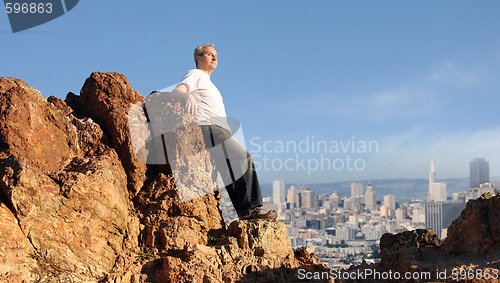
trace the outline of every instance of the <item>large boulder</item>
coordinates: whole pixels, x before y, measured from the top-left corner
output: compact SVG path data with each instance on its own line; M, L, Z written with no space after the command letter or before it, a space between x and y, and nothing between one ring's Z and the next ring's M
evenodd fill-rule
M381 270L386 271L394 270L401 273L418 271L427 269L427 265L424 269L418 263L432 257L436 252L441 243L440 239L433 230L418 229L411 231L407 231L397 234L385 233L380 240L381 260L377 267Z
M94 282L104 280L124 271L115 269L118 264L132 260L139 231L139 220L134 215L127 188L127 177L116 152L102 144L102 132L99 126L90 119L78 119L71 114L72 110L62 100L51 97L48 101L37 91L20 80L0 77L0 145L2 149L0 163L0 192L5 204L2 209L6 222L13 237L19 238L19 246L23 248L13 263L19 262L36 263L30 266L36 275L36 279L48 282L70 280ZM9 208L16 221L12 221L5 207ZM16 264L22 268L24 264Z
M75 138L67 134L71 124L65 112L60 110L44 98L39 91L30 87L21 80L10 78L0 78L0 142L1 158L11 157L22 158L24 163L34 166L44 171L57 171L70 158L74 156L75 147L71 148Z
M238 246L242 249L251 251L253 254L262 256L266 253L278 259L283 259L289 257L293 257L293 252L291 244L287 236L285 225L280 222L258 221L233 221L230 225L228 230L229 234L235 236L238 242Z
M491 193L486 193L477 199L469 201L466 207L461 213L460 217L453 221L448 230L447 237L444 242L443 250L452 255L459 254L484 255L490 253L494 253L500 250L500 194L495 195Z
M94 72L86 80L78 97L70 93L66 99L69 105L76 110L78 115L92 118L100 125L108 139L112 148L114 148L118 155L127 175L128 185L128 189L133 193L137 193L143 185L145 179L146 165L138 160L133 149L128 114L132 106L138 102L142 102L144 98L132 87L125 76L119 73L106 73Z

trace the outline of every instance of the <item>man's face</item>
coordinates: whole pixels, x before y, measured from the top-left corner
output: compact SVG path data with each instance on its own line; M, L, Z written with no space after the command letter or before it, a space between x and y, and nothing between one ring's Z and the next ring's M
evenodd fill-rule
M212 47L208 46L204 48L204 51L202 55L197 55L198 61L198 69L212 71L216 68L218 63L216 50Z

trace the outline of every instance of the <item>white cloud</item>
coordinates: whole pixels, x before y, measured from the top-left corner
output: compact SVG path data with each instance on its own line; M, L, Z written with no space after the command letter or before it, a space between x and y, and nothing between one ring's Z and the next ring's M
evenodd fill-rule
M479 83L480 81L481 68L478 65L465 67L459 66L456 62L450 61L438 64L431 72L428 78L429 80L434 81L460 86Z

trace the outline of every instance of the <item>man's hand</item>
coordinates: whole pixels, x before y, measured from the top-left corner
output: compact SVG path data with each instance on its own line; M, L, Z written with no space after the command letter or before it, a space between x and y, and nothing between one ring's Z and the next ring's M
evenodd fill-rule
M192 115L194 116L196 114L198 106L196 101L193 95L191 94L187 94L186 103L185 109Z
M184 98L186 103L185 110L194 116L197 112L198 106L196 101L193 95L188 93L188 89L187 85L183 84L178 84L175 88L171 93L172 96L178 98Z

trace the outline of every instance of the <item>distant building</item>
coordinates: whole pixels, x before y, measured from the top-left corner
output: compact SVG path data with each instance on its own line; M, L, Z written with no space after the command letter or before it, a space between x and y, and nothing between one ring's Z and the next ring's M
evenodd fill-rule
M301 207L301 200L299 191L296 187L292 185L288 191L287 194L287 199L286 197L287 202L291 204L291 208L297 208Z
M483 158L474 158L470 163L470 188L479 188L481 184L488 183L490 182L489 177L489 162L487 161Z
M346 241L355 239L356 231L358 231L354 228L346 227L342 227L337 229L336 230L336 236L335 236L337 239Z
M358 228L359 226L359 218L357 214L356 213L354 214L349 216L349 225L350 223L353 227Z
M380 213L380 217L389 217L390 215L388 208L384 205L381 205L379 209L380 210L379 215Z
M411 207L411 213L412 223L425 223L425 204L421 202L415 202L410 205Z
M278 205L285 202L285 181L283 180L274 180L272 184L273 192L273 203L277 205Z
M373 240L377 241L381 238L383 234L387 232L383 226L382 225L372 226L366 225L362 227L361 226L361 231L363 235L364 233L365 240Z
M488 192L495 193L495 187L493 184L489 183L483 183L477 188L471 188L469 194L469 198L472 199L476 199L482 195L483 194Z
M431 162L429 176L428 197L428 199L427 197L428 202L433 202L446 201L447 197L447 193L446 184L441 182L436 182L434 164L432 159Z
M427 203L425 206L425 224L426 228L432 228L440 238L446 237L446 235L443 235L443 229L447 229L451 222L457 218L465 207L466 204L463 202L439 202L437 203Z
M376 193L375 192L373 189L373 186L369 183L367 184L365 195L365 208L372 211L377 209Z
M328 196L328 200L336 202L339 204L343 203L342 202L342 198L341 195L335 192L336 193L333 193Z
M389 194L384 196L384 204L388 209L392 210L396 209L395 196L391 194Z
M431 201L435 202L446 201L447 199L447 188L446 183L438 182L440 183L433 183L429 184L429 191L428 202L432 202Z
M363 195L363 184L359 182L357 183L351 183L351 196L352 198L361 197L359 196Z
M467 196L465 192L459 192L461 193L456 192L458 193L453 193L452 196L452 201L455 202L466 202L466 198Z
M344 208L348 210L352 210L356 211L361 210L361 207L360 198L345 198L343 204L344 204Z
M318 197L315 193L310 190L306 190L301 193L301 200L302 208L307 208L311 209L318 208Z
M401 207L395 210L395 214L396 220L401 221L405 220L407 216L407 214L406 209L402 209Z

